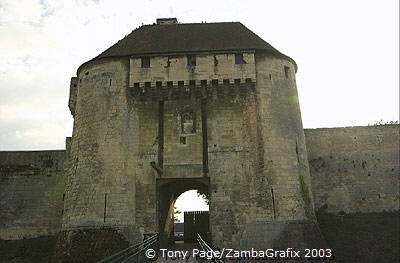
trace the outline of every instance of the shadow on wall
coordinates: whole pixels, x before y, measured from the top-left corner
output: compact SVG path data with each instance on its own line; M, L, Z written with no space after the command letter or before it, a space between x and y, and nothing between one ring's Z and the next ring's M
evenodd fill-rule
M336 262L345 263L356 263L399 262L400 256L399 252L400 242L399 211L393 212L372 213L336 214L327 213L320 210L317 214L317 219L320 225L320 228L328 244L334 251Z
M44 237L39 237L30 239L14 240L0 240L0 261L3 262L34 263L39 263L50 262L53 255L56 241L56 236L46 236Z

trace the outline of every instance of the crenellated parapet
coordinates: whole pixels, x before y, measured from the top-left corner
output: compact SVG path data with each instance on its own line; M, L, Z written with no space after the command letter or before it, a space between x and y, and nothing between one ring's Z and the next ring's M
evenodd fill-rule
M254 90L256 83L254 52L238 52L240 53L220 54L207 54L179 56L150 56L134 57L130 58L129 89L132 96L141 100L151 99L166 100L174 100L188 98L206 98L208 97L219 98L228 96L233 97L241 97Z
M163 81L151 82L135 82L133 87L129 87L129 92L132 97L136 99L143 100L151 99L154 100L170 100L208 98L218 99L224 97L230 97L234 98L238 97L242 97L254 91L256 86L255 79L248 78L246 79L224 79L202 80Z

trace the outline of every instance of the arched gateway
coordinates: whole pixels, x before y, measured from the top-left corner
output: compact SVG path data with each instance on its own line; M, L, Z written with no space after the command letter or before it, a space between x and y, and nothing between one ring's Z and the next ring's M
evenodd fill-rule
M197 190L202 193L209 194L209 178L172 178L170 179L161 179L157 180L157 187L158 221L161 245L173 243L174 219L174 204L178 197L183 193L189 190ZM185 218L185 241L190 240L191 243L195 241L194 237L187 238L186 236L191 234L186 229L191 226L190 222L186 222ZM209 227L207 227L207 231L202 231L203 236L208 235ZM208 216L204 219L208 221ZM207 225L208 225L208 222L203 222Z
M308 163L295 79L297 67L293 60L280 52L238 22L223 23L180 24L164 18L163 23L142 26L96 57L80 66L75 77L71 81L71 92L69 106L74 117L73 135L69 155L70 168L63 220L63 230L59 242L69 247L70 255L74 255L74 245L84 246L90 235L74 240L75 234L85 228L88 234L111 230L119 238L133 243L139 240L147 233L164 231L170 202L186 189L201 188L210 192L210 225L213 244L220 247L255 248L306 246L319 238L314 216ZM100 243L98 249L108 245Z

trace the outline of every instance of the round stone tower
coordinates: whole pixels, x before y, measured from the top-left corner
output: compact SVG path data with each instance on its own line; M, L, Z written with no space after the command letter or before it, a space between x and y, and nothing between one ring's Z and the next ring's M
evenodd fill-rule
M112 237L115 250L142 239L145 233L156 232L167 238L168 210L182 191L200 188L208 194L210 201L209 231L213 245L220 247L302 247L319 240L314 213L307 156L295 78L297 67L295 62L275 49L240 23L177 24L176 19L161 19L157 24L142 26L92 60L80 65L76 77L72 78L69 106L74 118L74 127L69 156L70 165L67 191L64 202L63 228L58 245L72 257L81 251L76 247L91 247L94 242L99 250L92 255L99 257L114 252L101 250L111 241L100 237Z

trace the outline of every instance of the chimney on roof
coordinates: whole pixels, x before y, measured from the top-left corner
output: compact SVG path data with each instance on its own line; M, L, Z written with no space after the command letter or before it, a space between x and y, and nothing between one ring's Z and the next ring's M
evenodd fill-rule
M156 21L157 25L168 24L176 24L178 23L177 18L160 18L156 19Z

